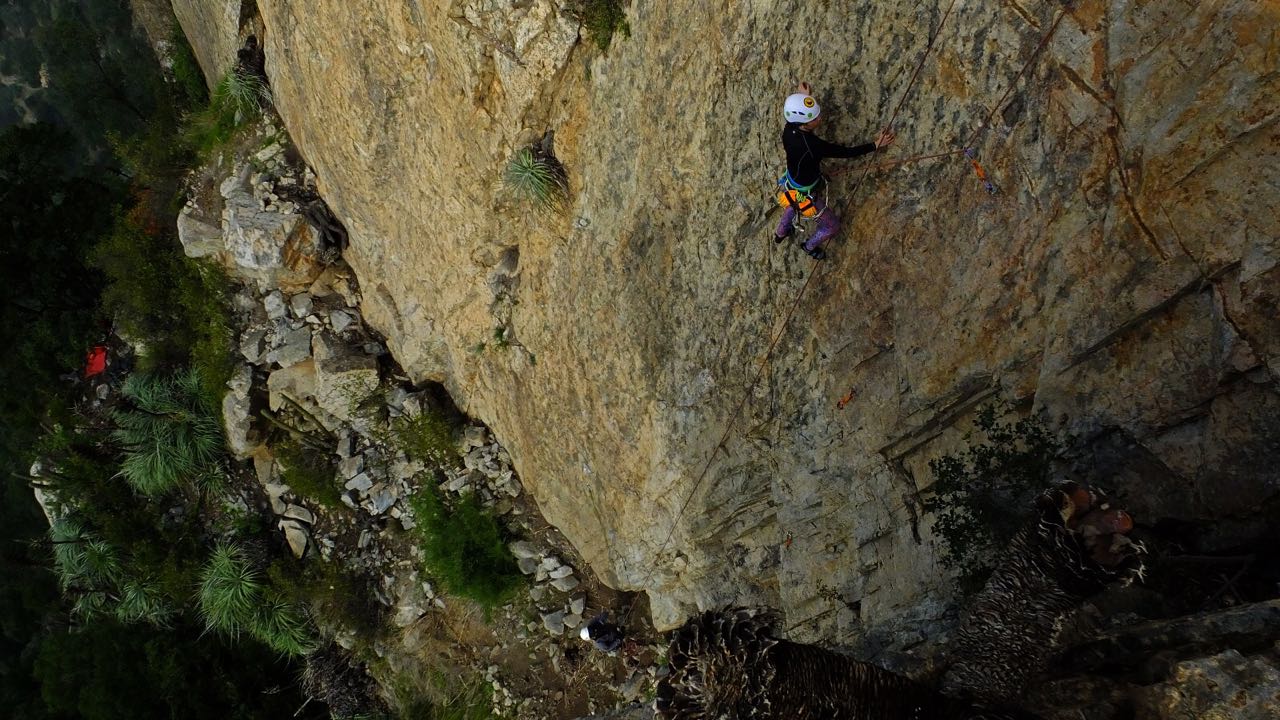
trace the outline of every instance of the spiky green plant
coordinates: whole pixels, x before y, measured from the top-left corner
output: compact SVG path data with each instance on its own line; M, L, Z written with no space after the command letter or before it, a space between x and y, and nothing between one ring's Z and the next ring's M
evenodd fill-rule
M288 656L302 656L313 650L316 645L310 626L303 612L278 592L268 591L262 599L251 629L254 637L281 654Z
M221 427L203 398L200 375L187 369L167 378L150 375L134 375L127 380L121 390L133 407L113 414L117 427L112 437L123 447L125 456L120 472L134 489L147 496L156 496L172 490L184 480L194 480L210 472L219 458L223 445Z
M538 154L530 147L524 147L517 151L508 162L504 175L504 183L516 195L532 203L537 211L549 214L561 212L567 204L568 190L567 178L563 167L554 157Z
M52 545L55 567L58 573L60 584L64 590L74 584L84 573L84 557L83 545L87 540L83 526L76 520L66 517L57 519L50 525L49 534Z
M132 579L120 584L118 601L114 611L117 619L125 623L145 622L154 625L163 627L168 625L175 612L157 585L153 582L143 579Z
M106 592L96 591L80 594L72 606L72 614L86 619L101 615L109 611L110 599Z
M262 596L263 583L260 576L238 546L224 542L217 545L203 569L198 597L201 615L208 629L221 632L234 638L241 633L252 629Z
M237 124L246 118L255 117L270 100L270 93L264 81L258 76L235 67L225 75L215 89L212 100L215 105L235 115Z

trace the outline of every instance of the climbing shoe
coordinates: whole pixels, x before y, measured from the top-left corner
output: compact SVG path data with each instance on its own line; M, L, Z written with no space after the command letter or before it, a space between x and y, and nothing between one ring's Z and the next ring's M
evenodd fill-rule
M816 260L823 260L827 258L827 255L821 247L810 249L805 249L806 254Z
M794 225L788 229L787 233L781 236L774 234L774 242L777 244L781 244L785 240L792 237L795 233L795 229Z

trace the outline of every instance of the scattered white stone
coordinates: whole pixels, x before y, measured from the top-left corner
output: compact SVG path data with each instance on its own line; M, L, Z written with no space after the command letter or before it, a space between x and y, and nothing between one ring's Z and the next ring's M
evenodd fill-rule
M346 493L343 493L340 497L342 502L346 505L351 509L354 510L358 509L358 505L352 497Z
M546 595L546 587L539 585L533 585L529 591L529 595L532 600L536 602L541 601Z
M567 628L577 628L579 624L581 624L583 618L580 614L574 613L565 616L564 623Z
M284 151L278 142L270 145L256 153L254 157L259 161L264 163L277 157Z
M357 542L358 549L364 549L370 544L372 537L371 533L367 530L362 530Z
M570 605L570 612L575 615L580 615L584 612L586 596L579 596L572 599Z
M574 574L574 570L571 566L565 565L548 572L551 579L558 579L570 576Z
M416 526L416 521L408 515L402 515L399 520L403 529L407 531L414 529Z
M517 562L519 569L523 574L528 575L534 574L538 569L538 565L537 561L531 558L517 558Z

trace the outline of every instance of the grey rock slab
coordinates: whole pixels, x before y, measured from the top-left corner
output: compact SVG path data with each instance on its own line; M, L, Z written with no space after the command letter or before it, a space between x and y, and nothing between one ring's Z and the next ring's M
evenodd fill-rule
M354 323L354 319L350 313L342 310L334 310L329 313L329 324L334 333L340 334Z
M574 574L574 568L568 565L564 565L549 571L549 577L553 579L558 579L570 576Z
M267 358L271 361L279 364L283 369L311 358L312 334L310 327L304 327L292 330L285 334L278 347L267 353Z
M542 615L543 625L547 631L554 635L559 635L563 634L565 627L564 619L565 615L563 611L556 611Z
M292 296L289 301L290 308L295 318L305 318L311 314L313 306L313 299L308 293L299 293Z
M579 596L572 599L570 605L570 610L572 614L580 615L584 612L586 599L585 596Z
M531 559L540 558L542 554L540 550L531 542L524 540L521 540L510 543L509 548L513 555L519 559Z
M275 289L263 297L263 305L269 319L277 319L287 317L288 311L282 293Z
M364 455L356 455L351 457L347 457L340 461L337 466L337 475L344 481L355 477L362 472L364 465Z
M550 584L558 590L562 592L569 592L578 587L580 583L576 577L570 575L568 576L552 580Z
M284 519L279 522L278 526L284 533L291 550L295 557L300 559L305 555L308 545L310 539L310 535L306 528L298 521L290 519Z
M315 524L315 515L308 509L298 505L288 505L285 510L281 513L282 517L298 520L309 525Z
M253 328L245 331L241 338L239 346L239 350L243 358L250 363L258 363L262 356L264 348L264 339L267 331L266 328Z
M519 569L523 574L528 575L534 574L538 569L538 565L536 561L531 558L517 558L517 564Z
M355 490L362 493L368 492L372 488L374 483L367 473L361 472L345 483L344 487L349 490Z
M191 213L184 210L179 213L177 220L178 237L184 252L188 257L197 258L207 257L215 254L225 249L221 229L194 217Z

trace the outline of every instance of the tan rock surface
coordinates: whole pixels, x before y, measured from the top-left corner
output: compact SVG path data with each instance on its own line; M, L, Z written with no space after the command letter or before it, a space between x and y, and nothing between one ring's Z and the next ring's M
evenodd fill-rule
M898 143L875 163L949 150L977 131L976 154L1001 191L987 196L968 164L955 157L874 170L853 193L862 167L832 180L832 198L846 226L809 286L756 385L757 367L805 283L811 260L770 240L772 182L781 169L779 103L799 78L814 83L828 116L822 135L850 143L868 140L901 98L942 9L917 4L630 3L630 33L602 57L554 3L463 0L260 0L268 68L279 112L352 240L346 257L359 275L365 319L386 334L395 356L416 378L442 381L466 412L485 420L511 452L525 486L609 585L650 591L657 625L668 628L695 606L762 600L784 609L794 638L866 639L935 621L951 592L917 495L931 483L926 461L958 446L975 408L988 398L1024 401L1059 427L1093 441L1088 470L1144 488L1133 509L1150 517L1232 520L1223 537L1251 532L1246 514L1276 500L1280 432L1278 290L1280 163L1278 13L1274 1L1079 0L985 131L982 125L1064 5L1060 3L958 3L898 115ZM560 220L539 220L499 189L511 152L550 129L571 180L571 208ZM723 452L712 453L732 421Z

